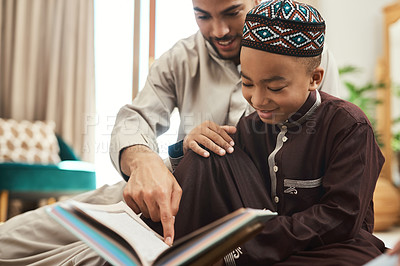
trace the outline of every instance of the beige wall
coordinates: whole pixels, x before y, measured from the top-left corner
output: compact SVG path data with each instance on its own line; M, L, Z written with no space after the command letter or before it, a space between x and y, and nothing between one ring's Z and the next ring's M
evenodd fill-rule
M320 0L304 0L300 2L303 2L312 6L319 10L319 4Z
M361 68L362 72L356 76L354 82L361 84L371 81L375 78L375 69L378 58L382 55L383 43L383 8L397 0L302 0L300 1L311 5L318 9L326 21L327 25L326 36L326 43L333 54L339 67L347 65L353 65ZM341 88L340 95L344 97L346 93L345 89Z
M317 2L317 7L327 23L326 40L330 49L334 54L338 67L351 64L362 68L363 72L358 75L356 82L363 84L374 79L376 66L378 58L382 56L383 42L383 7L395 1L395 0L322 0L314 0L311 2ZM346 92L341 91L341 94Z

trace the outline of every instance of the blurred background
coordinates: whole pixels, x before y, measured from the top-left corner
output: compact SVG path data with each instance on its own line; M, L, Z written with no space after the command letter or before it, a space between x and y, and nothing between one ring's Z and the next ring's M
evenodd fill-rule
M194 19L192 3L187 0L0 0L0 118L7 119L35 121L55 121L54 132L66 142L81 161L94 165L96 187L121 181L121 177L112 165L109 156L111 131L119 108L128 103L144 85L150 64L179 40L195 33L198 29ZM394 122L399 116L400 100L398 90L400 82L400 21L399 0L334 0L310 0L305 2L315 6L327 22L326 43L333 54L340 71L341 84L339 97L355 102L367 112L373 122L387 160L381 179L385 181L382 186L382 206L390 206L392 219L386 222L390 228L398 220L399 206L392 202L397 200L400 182L398 164L399 142L400 123ZM158 139L161 157L167 157L167 146L176 141L179 118L174 112L170 130Z

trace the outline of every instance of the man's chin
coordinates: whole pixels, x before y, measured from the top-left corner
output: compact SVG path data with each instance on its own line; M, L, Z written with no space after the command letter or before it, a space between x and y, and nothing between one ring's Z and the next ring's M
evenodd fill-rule
M240 52L236 53L230 53L222 52L217 49L214 46L214 48L221 59L225 60L229 60L235 62L235 63L239 63L240 59Z
M219 52L218 51L219 56L223 59L226 60L230 60L234 61L239 59L239 54L235 55L226 54Z
M240 49L236 52L228 52L219 50L212 41L208 40L211 45L216 52L219 56L222 59L226 60L230 60L234 62L239 62L240 58Z

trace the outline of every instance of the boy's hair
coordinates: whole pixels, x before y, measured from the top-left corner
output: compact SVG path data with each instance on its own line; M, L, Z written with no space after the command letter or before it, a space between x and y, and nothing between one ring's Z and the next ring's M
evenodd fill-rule
M242 41L242 45L252 48L274 53L298 57L316 57L322 53L325 36L325 24L324 20L317 10L311 6L291 0L268 0L256 6L247 14L243 31ZM312 66L318 59L309 60Z
M295 57L298 62L299 62L306 67L305 68L307 74L311 74L321 63L321 55L316 55L318 56L310 57Z

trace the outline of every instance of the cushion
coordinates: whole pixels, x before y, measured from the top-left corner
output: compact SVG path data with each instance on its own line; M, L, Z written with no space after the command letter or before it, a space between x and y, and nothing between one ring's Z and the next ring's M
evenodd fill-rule
M51 164L47 165L37 164L32 165L19 163L7 162L0 164L0 190L5 189L10 191L10 193L23 192L35 192L35 194L24 194L25 197L49 193L49 196L55 196L59 194L79 193L84 191L91 190L96 188L96 177L94 165L90 163L82 161L70 161L63 161L58 164Z
M54 131L55 129L55 125L54 121L35 121L31 122L26 120L18 121L11 119L4 119L0 118L0 162L20 162L27 163L54 164L60 162L58 142Z

